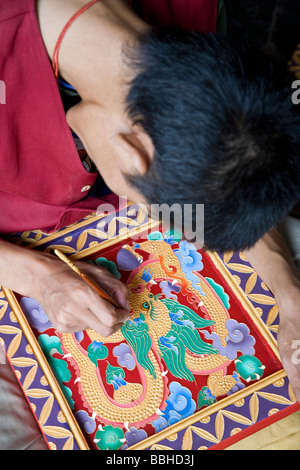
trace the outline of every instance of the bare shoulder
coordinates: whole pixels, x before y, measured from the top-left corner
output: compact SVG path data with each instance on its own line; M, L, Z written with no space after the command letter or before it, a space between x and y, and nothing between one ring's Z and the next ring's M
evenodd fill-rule
M84 9L83 14L78 16L64 36L59 52L59 74L79 91L79 78L84 70L84 83L86 84L87 76L101 75L105 68L103 64L111 64L111 57L119 47L120 43L125 41L139 30L144 27L143 23L130 7L128 0L100 0L91 4L91 8ZM43 40L49 56L51 59L59 37L65 26L75 13L79 12L84 6L89 5L89 0L36 0L37 14ZM103 81L107 76L107 69L104 76Z
M51 57L58 38L65 25L76 12L87 3L86 0L36 0L36 10L42 36L49 55Z

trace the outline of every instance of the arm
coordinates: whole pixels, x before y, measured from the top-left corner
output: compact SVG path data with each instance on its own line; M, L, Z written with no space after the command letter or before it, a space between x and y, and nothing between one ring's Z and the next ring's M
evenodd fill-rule
M277 301L284 302L287 300L287 294L291 295L297 293L300 286L300 274L293 262L287 246L278 229L275 229L268 233L252 248L244 253L253 267L270 289Z
M92 328L103 336L109 336L118 330L129 316L127 301L128 292L125 285L104 269L82 262L76 263L81 270L88 275L111 296L117 301L121 308L117 310L108 302L102 298L74 272L60 260L54 256L14 245L10 243L0 240L0 285L12 290L22 295L35 298L40 304L56 329L63 333L69 333Z
M300 341L300 274L293 262L285 242L277 229L265 235L253 248L245 252L246 257L274 295L279 310L280 318L280 324L277 339L282 362L291 383L294 392L299 402L300 400L300 367L295 346L299 348ZM295 341L299 341L298 345Z

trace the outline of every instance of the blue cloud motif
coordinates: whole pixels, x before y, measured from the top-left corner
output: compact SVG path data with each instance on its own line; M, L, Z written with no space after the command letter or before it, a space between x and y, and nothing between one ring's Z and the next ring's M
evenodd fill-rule
M157 433L167 428L168 424L167 420L163 417L161 416L160 415L158 419L153 421L152 424L156 431L156 433Z
M156 420L152 423L156 430L158 432L167 427L191 415L195 412L196 408L196 404L192 397L192 393L188 388L184 387L178 382L172 382L169 387L170 395L166 402L167 406L165 410L163 410L163 416L161 416Z
M193 287L201 293L201 295L206 296L202 289L200 285L201 282L199 278L193 271L200 271L203 269L202 256L197 250L195 246L185 240L184 240L179 243L179 249L174 251L181 265L182 270L185 274L187 279L189 279L192 283Z

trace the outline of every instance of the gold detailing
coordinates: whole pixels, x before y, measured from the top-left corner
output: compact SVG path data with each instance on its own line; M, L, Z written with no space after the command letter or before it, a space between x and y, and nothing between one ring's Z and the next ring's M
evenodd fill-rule
M81 379L80 386L89 406L94 413L102 419L114 423L123 423L127 422L131 424L145 420L156 413L156 410L161 406L164 394L164 383L159 366L154 355L150 349L149 358L155 367L156 377L155 381L148 371L145 371L146 385L145 397L141 402L130 408L122 408L117 406L109 400L100 385L96 373L96 365L90 361L88 357L81 353L76 344L71 334L64 334L62 337L62 344L66 351L71 354L79 366ZM131 392L134 388L134 397L139 398L142 394L142 389L138 385L134 387L131 383ZM94 333L93 337L99 342L104 340L101 336ZM122 403L128 399L128 390L126 395L122 397ZM137 397L138 391L141 394Z

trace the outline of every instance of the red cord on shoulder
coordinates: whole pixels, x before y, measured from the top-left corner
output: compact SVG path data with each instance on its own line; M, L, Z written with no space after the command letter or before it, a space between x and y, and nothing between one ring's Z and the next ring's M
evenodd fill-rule
M66 33L75 20L90 7L100 0L93 0L83 7L76 13L75 13L67 23L61 33L54 49L52 60L52 64L56 78L58 78L59 58L59 53L61 44Z

